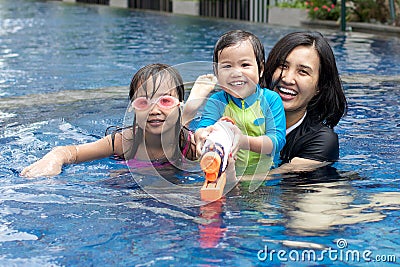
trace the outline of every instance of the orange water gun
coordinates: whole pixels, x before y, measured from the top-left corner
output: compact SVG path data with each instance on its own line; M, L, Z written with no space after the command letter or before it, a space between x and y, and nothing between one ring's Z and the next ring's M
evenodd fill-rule
M200 168L204 171L206 180L200 191L202 200L207 201L213 201L222 197L224 188L226 183L226 176L225 172L228 162L228 157L231 150L234 134L231 128L231 126L235 124L231 118L227 117L223 117L214 124L214 129L208 136L202 149L202 155L200 159Z

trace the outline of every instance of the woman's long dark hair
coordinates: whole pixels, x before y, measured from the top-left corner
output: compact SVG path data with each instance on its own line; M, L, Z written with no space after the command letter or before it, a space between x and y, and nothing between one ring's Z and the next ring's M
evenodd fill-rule
M273 90L280 80L281 76L276 82L272 78L275 70L283 64L286 60L287 56L291 53L293 49L299 46L314 47L319 56L320 62L318 86L319 93L311 99L307 107L307 116L331 128L337 125L341 118L346 114L347 108L347 102L340 79L333 52L327 40L318 32L294 32L285 36L277 42L275 46L271 49L265 65L266 67L261 83L262 87L267 87Z

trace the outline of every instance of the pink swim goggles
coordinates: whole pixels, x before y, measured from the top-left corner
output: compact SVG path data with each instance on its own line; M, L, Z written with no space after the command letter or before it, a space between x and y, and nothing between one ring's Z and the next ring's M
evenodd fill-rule
M167 109L171 109L176 106L180 104L179 100L175 97L168 95L164 95L166 96L162 96L157 99L155 99L151 100L145 97L139 97L135 99L132 103L133 107L137 110L145 110L149 109L152 105L157 104L160 108Z

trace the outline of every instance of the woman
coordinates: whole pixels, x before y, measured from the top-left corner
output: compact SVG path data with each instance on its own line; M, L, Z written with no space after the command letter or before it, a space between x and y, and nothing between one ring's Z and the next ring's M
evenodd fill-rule
M286 171L300 170L304 167L314 167L322 163L333 162L339 159L339 148L338 135L332 130L347 111L347 103L339 76L333 52L327 40L319 32L294 32L285 36L277 42L270 52L266 62L262 85L276 91L280 96L283 102L286 116L286 143L280 154L281 163Z

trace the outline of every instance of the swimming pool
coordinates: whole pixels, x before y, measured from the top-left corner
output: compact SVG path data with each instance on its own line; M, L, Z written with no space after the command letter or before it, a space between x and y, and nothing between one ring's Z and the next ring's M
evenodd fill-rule
M370 258L373 266L394 265L400 262L399 224L400 206L399 180L400 124L399 110L400 90L400 38L354 33L323 32L333 45L349 102L349 112L336 129L340 137L341 159L331 167L312 172L266 181L256 192L248 193L244 182L222 200L211 205L199 207L176 206L159 202L140 189L122 164L111 158L65 167L62 174L54 178L24 179L18 176L23 167L42 156L54 146L92 141L102 136L107 125L121 125L127 104L127 87L134 72L143 65L159 61L173 65L191 61L211 61L214 42L221 33L238 27L258 34L268 51L279 38L295 28L152 13L88 5L74 5L57 2L13 0L0 2L0 123L1 127L0 138L0 223L0 266L257 266L360 265ZM183 174L180 179L192 179L191 175Z

